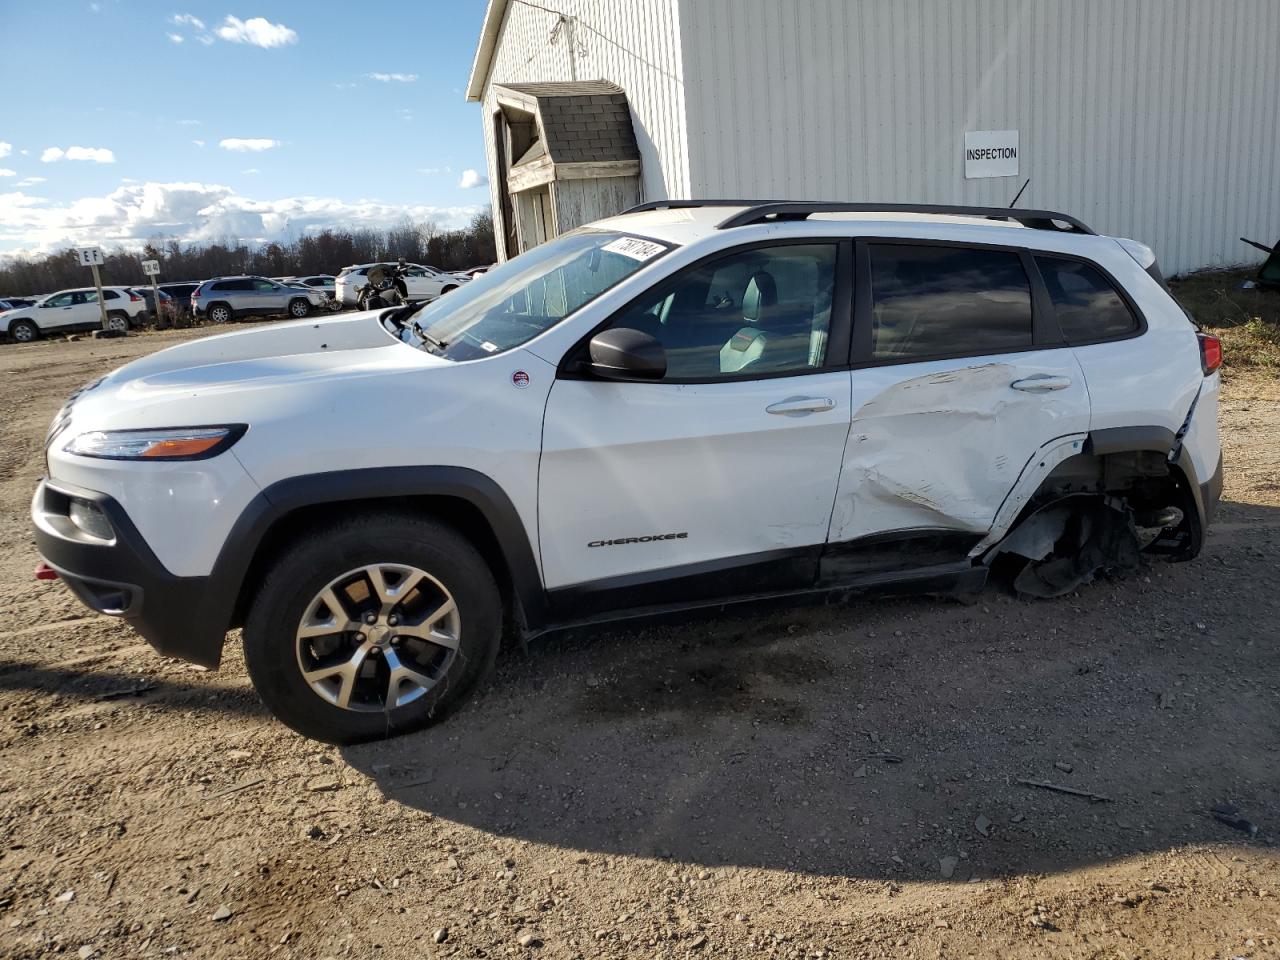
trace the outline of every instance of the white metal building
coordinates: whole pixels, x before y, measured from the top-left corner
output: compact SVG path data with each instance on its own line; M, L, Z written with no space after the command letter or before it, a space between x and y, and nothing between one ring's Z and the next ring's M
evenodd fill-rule
M638 200L693 197L861 200L1006 206L1029 178L1018 205L1071 212L1100 232L1140 239L1156 248L1166 273L1258 259L1238 238L1280 239L1280 0L489 0L466 96L483 104L485 143L500 252L504 257ZM630 113L635 153L611 153L601 168L547 161L533 178L512 171L540 138L541 99L513 87L554 83L563 99L587 81L606 81L623 94ZM579 158L610 139L590 127L592 101L559 100L562 134L578 138Z

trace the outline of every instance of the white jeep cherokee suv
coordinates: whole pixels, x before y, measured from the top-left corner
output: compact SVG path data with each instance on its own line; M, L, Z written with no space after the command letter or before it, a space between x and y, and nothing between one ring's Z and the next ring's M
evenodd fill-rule
M37 543L46 562L90 608L128 619L160 652L216 667L229 629L241 626L248 669L265 703L295 731L344 743L419 727L461 700L491 666L505 631L524 640L559 627L734 600L879 588L976 592L998 556L1021 595L1059 596L1102 570L1134 569L1143 553L1184 560L1198 553L1220 492L1218 340L1198 332L1165 288L1150 250L1135 242L1096 235L1072 216L1044 211L878 205L666 201L598 222L529 251L432 304L293 323L186 342L134 362L81 389L56 417L47 440L48 473L32 503Z
M99 306L97 289L91 287L60 291L45 297L31 306L7 311L0 315L0 332L19 342L31 342L46 334L61 333L101 327L102 312ZM143 323L146 318L146 303L143 297L128 287L103 287L103 302L106 307L108 329L124 332Z

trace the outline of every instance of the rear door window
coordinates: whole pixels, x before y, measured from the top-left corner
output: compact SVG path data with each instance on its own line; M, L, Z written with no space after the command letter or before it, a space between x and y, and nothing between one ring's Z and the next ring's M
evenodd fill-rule
M1006 353L1032 349L1033 339L1031 287L1019 254L1007 251L942 245L870 243L874 360L900 361L952 356Z
M1058 324L1067 343L1073 345L1127 336L1137 331L1139 327L1137 318L1112 284L1099 270L1082 262L1052 257L1038 257L1036 262L1055 312Z

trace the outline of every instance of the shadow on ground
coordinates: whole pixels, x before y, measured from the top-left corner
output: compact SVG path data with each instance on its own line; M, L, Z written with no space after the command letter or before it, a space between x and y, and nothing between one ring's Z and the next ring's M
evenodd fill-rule
M0 690L24 691L53 695L89 703L96 702L145 703L154 709L170 709L195 710L269 719L268 715L251 688L229 690L92 668L61 667L16 661L0 663Z
M1280 711L1275 703L1280 664L1274 624L1280 611L1280 510L1232 504L1228 531L1212 536L1204 557L1190 564L1158 564L1124 581L1100 581L1061 601L1022 603L990 590L976 607L928 598L703 618L684 625L614 630L541 640L525 655L512 651L483 695L451 719L419 734L345 750L346 759L398 803L505 836L586 851L870 878L938 879L955 859L952 881L1011 873L1044 872L1202 841L1272 843L1280 816ZM1208 809L1224 799L1233 801L1263 829L1253 841L1210 818ZM1019 779L1046 781L1112 798L1104 803L1021 785Z

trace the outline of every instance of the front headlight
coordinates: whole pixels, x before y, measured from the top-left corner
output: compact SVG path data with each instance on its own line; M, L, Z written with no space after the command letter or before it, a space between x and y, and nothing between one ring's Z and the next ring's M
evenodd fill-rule
M245 424L234 425L107 431L95 431L77 435L64 448L66 452L77 455L104 459L182 461L207 459L222 453L236 442L248 428Z

